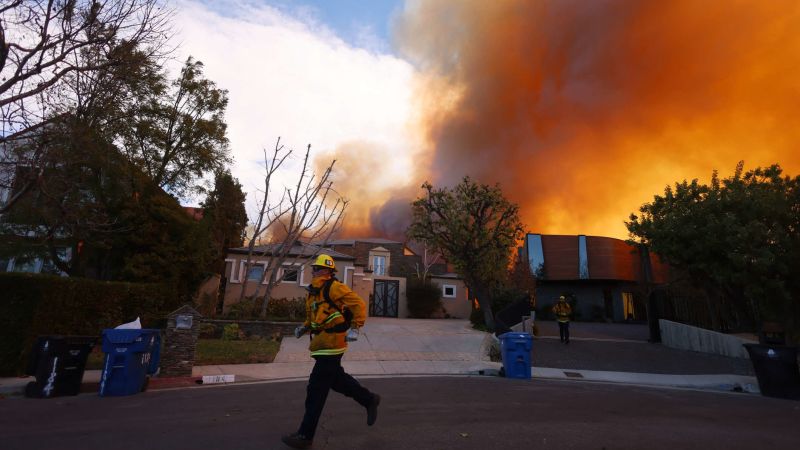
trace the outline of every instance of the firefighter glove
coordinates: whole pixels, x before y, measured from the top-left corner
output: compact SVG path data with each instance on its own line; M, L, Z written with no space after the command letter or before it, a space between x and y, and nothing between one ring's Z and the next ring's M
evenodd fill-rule
M359 330L356 328L351 328L347 333L345 339L346 341L350 342L357 341L357 340L359 336Z
M304 326L299 326L295 328L294 332L294 336L299 339L301 337L308 331L308 328Z

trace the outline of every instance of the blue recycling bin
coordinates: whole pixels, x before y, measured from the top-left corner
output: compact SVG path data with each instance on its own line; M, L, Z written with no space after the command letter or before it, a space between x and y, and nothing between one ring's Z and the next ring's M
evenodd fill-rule
M148 379L147 375L154 375L159 367L161 335L159 329L104 329L102 335L102 350L106 354L101 378L99 395L104 396L117 396L132 395L145 390Z
M506 378L531 379L531 359L532 337L529 333L513 332L508 332L499 336L501 347L501 351L503 366L505 371Z

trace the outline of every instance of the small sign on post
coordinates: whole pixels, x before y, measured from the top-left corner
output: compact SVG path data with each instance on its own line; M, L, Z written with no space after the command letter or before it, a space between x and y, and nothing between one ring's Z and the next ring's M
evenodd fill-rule
M191 329L193 322L193 316L189 315L177 315L175 321L176 319L176 329Z
M191 377L195 358L195 352L199 331L199 322L202 317L195 309L188 305L184 305L169 315L167 328L165 332L165 339L164 348L161 358L161 376L170 377Z

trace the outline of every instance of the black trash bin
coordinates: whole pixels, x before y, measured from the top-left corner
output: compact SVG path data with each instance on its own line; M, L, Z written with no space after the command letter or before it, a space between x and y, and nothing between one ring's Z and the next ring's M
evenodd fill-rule
M47 398L56 396L75 395L79 393L88 357L98 338L94 336L42 336L37 339L30 358L26 374L36 376L36 381L28 383L25 392L26 397Z
M761 393L765 396L789 399L800 400L800 372L797 359L797 347L791 346L752 344L743 344L748 352L755 371Z

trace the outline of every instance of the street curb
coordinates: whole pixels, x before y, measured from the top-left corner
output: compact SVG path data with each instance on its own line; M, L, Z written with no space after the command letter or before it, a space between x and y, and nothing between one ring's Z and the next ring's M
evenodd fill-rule
M202 385L202 377L149 377L146 386L145 391L180 388L197 387ZM11 385L4 386L0 386L0 398L7 397L23 397L25 394L25 388L28 382L35 381L35 377L19 378L19 382ZM80 394L99 394L100 383L96 381L83 381L79 391Z

